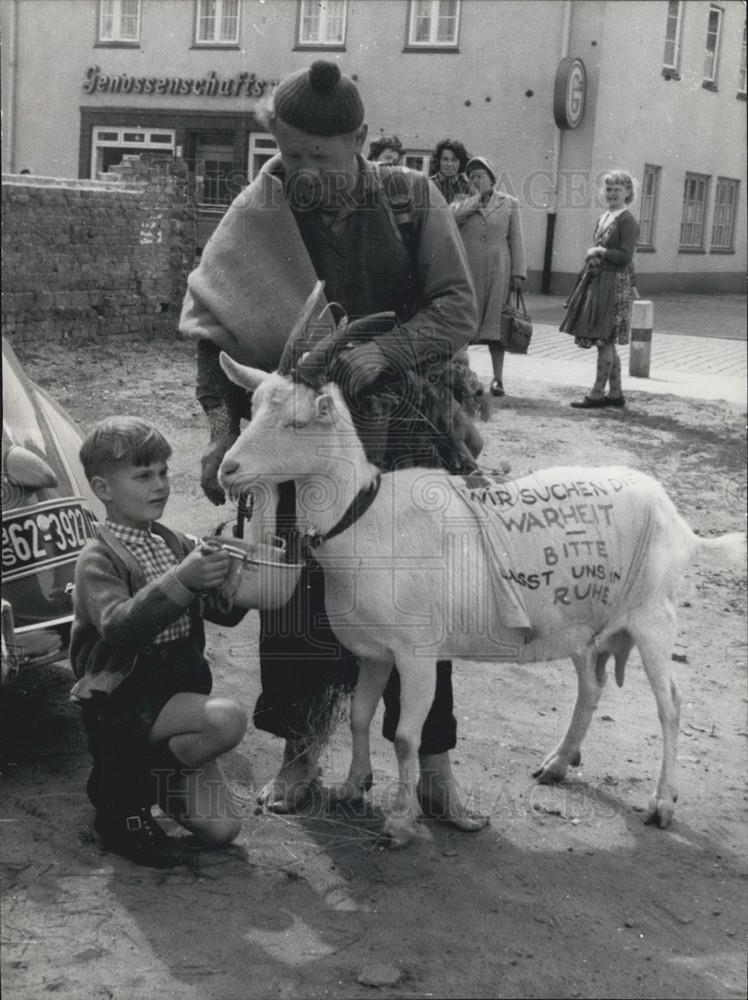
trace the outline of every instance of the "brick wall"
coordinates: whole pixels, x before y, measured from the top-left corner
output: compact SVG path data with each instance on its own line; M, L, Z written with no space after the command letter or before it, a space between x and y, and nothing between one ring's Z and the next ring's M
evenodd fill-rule
M24 175L2 175L2 254L3 262L2 331L12 343L77 342L108 337L147 338L175 335L187 276L194 264L195 238L195 208L186 165L181 161L153 161L132 157L98 181L65 180Z

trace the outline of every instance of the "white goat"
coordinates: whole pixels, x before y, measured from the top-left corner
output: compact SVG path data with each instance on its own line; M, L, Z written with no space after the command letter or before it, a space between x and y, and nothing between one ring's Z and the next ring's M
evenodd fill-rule
M656 699L663 736L662 768L649 803L648 821L669 825L677 796L675 778L680 699L671 670L671 653L676 635L675 589L689 561L700 554L740 562L744 556L745 536L736 533L709 540L694 535L656 480L629 469L552 469L502 485L487 480L475 488L441 470L411 469L381 475L367 460L339 388L331 382L316 390L277 373L270 374L240 366L223 353L220 362L231 380L253 392L253 418L224 458L219 479L233 496L259 482L267 485L296 480L299 526L315 529L314 555L325 570L327 612L334 632L360 659L360 673L351 708L353 755L347 783L337 790L340 796L360 797L370 783L369 726L394 664L401 675L401 710L395 740L400 786L384 830L398 847L413 839L418 812L417 779L419 735L435 691L435 660L453 658L534 662L571 656L578 676L578 697L567 733L534 774L543 782L560 781L580 759L580 747L603 689L606 661L613 654L619 684L631 645L636 644ZM500 572L491 570L492 552L498 556Z

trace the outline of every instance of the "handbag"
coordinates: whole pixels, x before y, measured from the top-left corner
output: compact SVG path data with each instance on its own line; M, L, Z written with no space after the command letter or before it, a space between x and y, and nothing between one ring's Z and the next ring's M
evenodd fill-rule
M527 354L533 331L532 322L527 311L521 290L516 287L509 300L502 308L500 326L501 344L508 353Z

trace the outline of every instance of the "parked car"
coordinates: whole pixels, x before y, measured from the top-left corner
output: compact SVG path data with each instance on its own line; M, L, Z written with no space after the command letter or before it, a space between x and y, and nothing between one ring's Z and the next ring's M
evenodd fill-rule
M86 479L78 457L82 437L71 417L49 395L28 377L9 343L2 338L3 407L2 466L2 685L15 679L20 669L61 660L67 655L72 611L74 568L77 555L94 531L93 525L103 512Z

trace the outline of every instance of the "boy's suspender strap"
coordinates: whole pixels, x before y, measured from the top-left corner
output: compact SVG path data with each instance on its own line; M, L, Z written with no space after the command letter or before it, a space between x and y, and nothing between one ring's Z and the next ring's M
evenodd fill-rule
M122 542L102 523L98 522L94 528L96 535L100 541L106 545L117 568L124 579L133 580L133 568L138 566L137 561Z

